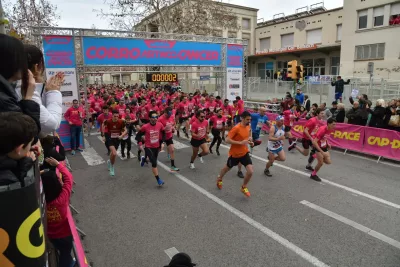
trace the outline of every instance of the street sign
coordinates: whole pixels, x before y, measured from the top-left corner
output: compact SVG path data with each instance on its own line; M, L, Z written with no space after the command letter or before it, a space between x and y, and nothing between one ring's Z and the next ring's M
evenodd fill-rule
M369 74L373 74L374 68L374 62L368 62L367 73Z

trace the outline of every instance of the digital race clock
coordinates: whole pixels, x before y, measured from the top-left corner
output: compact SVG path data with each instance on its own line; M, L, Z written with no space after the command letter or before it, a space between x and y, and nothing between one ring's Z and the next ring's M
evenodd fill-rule
M178 74L176 73L147 73L146 76L146 81L149 82L177 82L178 80Z

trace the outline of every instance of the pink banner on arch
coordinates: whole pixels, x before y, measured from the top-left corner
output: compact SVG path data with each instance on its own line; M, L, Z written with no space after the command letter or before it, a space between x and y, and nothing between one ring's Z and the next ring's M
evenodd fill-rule
M382 129L369 127L364 127L365 134L365 138L364 147L362 152L375 155L393 159L400 160L400 133L396 131Z

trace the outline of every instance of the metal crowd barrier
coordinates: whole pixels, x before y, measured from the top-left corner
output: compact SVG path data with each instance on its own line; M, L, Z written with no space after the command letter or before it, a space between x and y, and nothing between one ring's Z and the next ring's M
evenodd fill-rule
M267 112L272 113L280 114L281 112L281 106L280 104L266 103L260 102L244 101L246 110L247 109L256 110L263 106L264 107L266 108Z

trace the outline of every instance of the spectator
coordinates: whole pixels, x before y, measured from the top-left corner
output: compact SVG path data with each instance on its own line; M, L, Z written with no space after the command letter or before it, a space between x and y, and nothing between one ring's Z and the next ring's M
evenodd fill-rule
M384 118L386 113L385 102L383 99L378 99L376 103L376 105L374 109L372 110L369 108L368 103L366 106L368 111L371 115L371 118L369 124L370 127L383 128L384 126Z
M311 108L311 102L308 95L305 95L304 98L305 99L304 106L307 112L309 112Z
M179 253L175 255L174 255L171 260L169 264L163 267L192 267L197 265L193 263L192 264L192 260L190 256L185 253Z
M285 99L282 103L281 101L281 108L282 108L281 112L285 111L286 110L290 109L290 107L294 105L294 100L291 95L289 91L288 93L287 91Z
M311 108L306 117L307 120L315 116L315 112L318 108L318 104L317 103L313 103L315 104L312 104Z
M324 116L322 120L323 120L327 121L331 116L332 118L332 114L330 110L326 107L326 103L322 103L319 107L323 112L324 110Z
M368 96L365 94L360 95L362 96L357 96L358 101L359 103L359 107L363 109L365 109L366 105L368 104L370 108L372 105L372 103L369 99L368 101ZM353 105L354 101L352 97L350 97L349 100L352 105Z
M75 156L75 150L77 150L81 152L83 151L80 147L80 138L82 130L82 120L84 117L84 115L77 99L73 99L73 106L69 108L66 112L64 116L65 118L68 122L70 126L71 141L71 154Z
M333 118L339 123L344 123L345 119L345 105L343 103L339 103L337 106L337 108L333 114L332 112L332 118Z
M24 46L18 39L0 33L0 57L3 63L4 64L0 64L0 112L12 111L25 113L33 119L37 125L38 132L40 132L40 106L32 100L35 88L35 81L33 75L28 69ZM21 80L21 90L22 100L18 101L18 97L12 84L19 80Z
M367 121L368 114L363 111L364 110L359 107L359 102L355 101L353 104L353 107L347 112L346 117L348 118L348 122L349 124L365 126Z
M51 135L48 136L40 139L41 144L43 149L44 158L48 158L52 157L58 161L64 161L65 159L65 151L63 146L59 138L55 136L49 136ZM50 165L45 161L44 161L42 165L40 167L41 170L46 169L51 169L55 170L55 168ZM57 152L57 148L58 146L58 150Z
M346 85L350 83L350 82L349 78L346 83L344 80L340 77L342 76L337 76L337 79L334 83L332 80L331 85L334 86L335 86L335 100L338 101L342 102L342 97L344 89L344 85Z
M333 115L337 110L337 108L338 104L337 101L333 101L332 104L332 108L330 110Z
M299 111L300 115L300 117L298 118L306 119L308 113L304 106L301 106Z
M62 116L62 96L60 89L64 81L64 75L62 72L58 73L54 76L45 84L43 80L44 66L44 60L42 51L35 46L31 45L25 45L25 51L27 56L28 66L34 77L35 81L35 89L32 100L39 104L40 108L40 120L42 137L55 131L59 128ZM18 84L16 90L20 100L21 98L21 89L20 84Z
M396 115L396 102L398 102L394 99L392 99L388 104L388 105L385 110L385 115L383 124L386 129L394 130L395 129L391 126L389 126L389 122L392 115Z
M8 185L20 182L22 187L26 186L24 182L26 177L29 176L34 180L34 172L29 170L33 168L36 158L31 150L32 143L38 132L37 126L34 120L30 117L24 114L17 112L2 112L0 115L0 140L0 186Z
M299 88L298 90L297 88L296 93L295 99L296 99L300 102L298 103L301 107L304 103L304 95Z
M72 175L65 166L53 158L46 158L45 161L60 172L62 176L63 184L61 184L60 180L55 170L47 170L41 171L42 182L47 206L47 235L59 254L59 267L70 267L75 265L71 255L73 244L73 240L67 216L68 212L73 181Z

